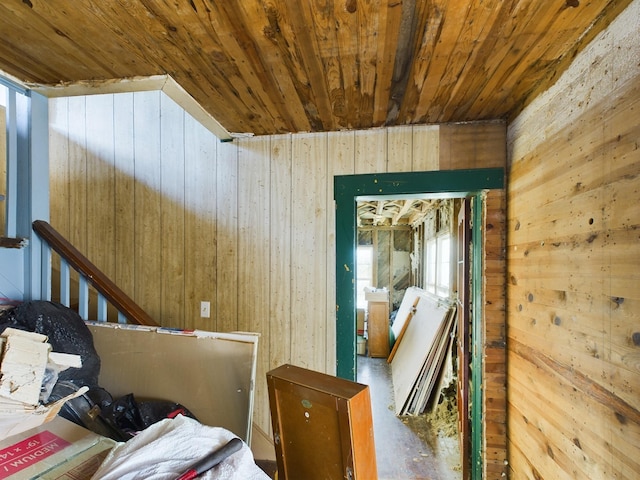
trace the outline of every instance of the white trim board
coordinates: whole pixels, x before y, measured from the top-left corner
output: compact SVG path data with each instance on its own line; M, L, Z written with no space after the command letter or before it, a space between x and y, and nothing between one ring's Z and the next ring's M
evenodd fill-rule
M53 98L99 94L120 93L160 90L179 105L205 127L221 140L226 141L232 140L232 135L212 116L169 75L155 75L153 76L93 81L85 81L54 85L45 85L39 84L27 85L28 88L48 98Z

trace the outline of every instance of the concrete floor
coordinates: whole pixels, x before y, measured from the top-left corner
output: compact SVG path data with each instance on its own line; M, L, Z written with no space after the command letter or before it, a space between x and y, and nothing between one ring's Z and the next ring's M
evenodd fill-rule
M370 389L378 474L379 480L461 480L459 453L457 436L447 436L434 432L435 428L427 421L425 415L399 417L395 415L393 387L390 366L384 358L372 358L359 355L357 361L357 382L369 385Z

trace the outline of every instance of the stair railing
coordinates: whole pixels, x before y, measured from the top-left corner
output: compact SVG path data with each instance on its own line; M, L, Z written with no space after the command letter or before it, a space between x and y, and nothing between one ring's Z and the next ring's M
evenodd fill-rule
M51 300L52 296L52 250L60 256L60 303L70 308L71 276L71 268L78 273L78 313L85 320L89 320L89 303L90 295L89 284L97 291L97 321L108 321L108 304L110 303L118 312L117 319L118 323L129 323L152 326L159 326L156 322L112 281L67 240L48 223L42 220L35 220L32 225L34 230L43 241L42 245L42 299Z

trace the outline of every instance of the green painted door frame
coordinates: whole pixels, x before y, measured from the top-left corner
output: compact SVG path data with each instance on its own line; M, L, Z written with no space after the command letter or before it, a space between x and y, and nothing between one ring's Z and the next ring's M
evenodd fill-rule
M504 170L500 168L483 169L374 174L335 176L334 181L334 197L336 205L336 376L356 381L356 293L355 289L356 209L357 201L372 197L401 197L406 198L428 194L433 197L446 198L468 197L473 199L473 225L482 225L482 192L491 189L500 189L504 187ZM473 255L472 266L472 329L474 338L472 348L472 379L480 378L482 366L481 359L482 292L480 279L482 275L482 255ZM482 459L481 383L473 380L471 421L472 429L471 447L472 451L471 467L473 480L481 479ZM482 233L479 228L473 228L472 233L473 248L480 252L482 247Z

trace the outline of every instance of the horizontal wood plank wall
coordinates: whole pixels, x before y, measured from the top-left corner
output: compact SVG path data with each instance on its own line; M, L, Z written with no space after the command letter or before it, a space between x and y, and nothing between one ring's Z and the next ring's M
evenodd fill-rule
M484 398L482 406L483 432L482 449L484 454L483 479L504 478L508 471L506 445L507 422L506 415L507 390L506 373L506 240L506 192L502 190L491 190L485 197L483 248L484 252L483 297L483 337L482 369Z
M508 402L510 467L512 479L591 478L637 479L640 466L640 260L640 195L640 78L638 22L640 2L635 0L604 33L594 40L551 89L533 103L509 126L508 144L510 163L508 210Z
M119 284L159 322L172 327L225 331L248 330L260 333L255 412L255 422L264 432L272 432L264 372L287 362L335 375L335 247L333 183L334 175L377 172L435 170L443 168L505 167L505 124L500 122L441 126L433 125L357 131L269 136L237 139L232 143L221 143L157 91L114 95L110 101L91 106L90 117L105 116L99 122L113 125L98 154L86 152L86 134L88 97L50 100L53 115L51 145L52 225L79 244L81 250L102 251L97 264L115 276ZM92 163L114 165L108 181L90 185L80 179L98 166ZM90 210L112 209L98 218L87 216L87 202L108 199ZM199 318L199 301L211 301L211 318ZM94 186L114 190L109 192L86 194ZM102 230L116 234L87 236L87 231L97 232ZM110 218L111 226L101 224ZM489 402L493 392L486 391Z

